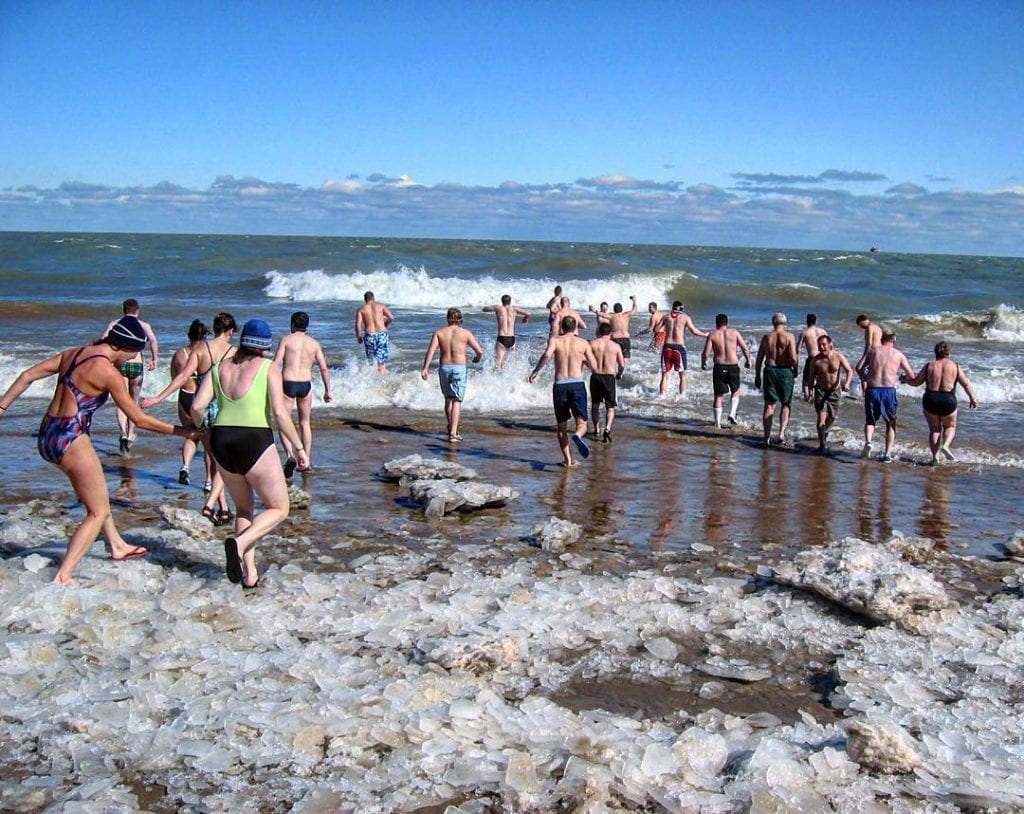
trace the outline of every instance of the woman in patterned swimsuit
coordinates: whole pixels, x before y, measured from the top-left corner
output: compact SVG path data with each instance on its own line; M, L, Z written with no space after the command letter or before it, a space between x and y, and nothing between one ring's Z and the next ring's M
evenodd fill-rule
M148 554L147 548L130 546L118 533L112 520L106 479L89 434L93 414L112 396L116 404L139 426L158 433L188 436L191 430L170 425L146 415L129 395L116 365L133 357L145 344L145 335L137 319L129 316L118 321L104 338L93 345L66 350L22 372L0 400L0 415L5 414L13 402L35 381L58 374L55 392L40 426L38 442L39 455L65 472L87 515L69 540L67 552L54 579L59 584L71 584L75 567L103 530L111 549L111 560L120 561Z

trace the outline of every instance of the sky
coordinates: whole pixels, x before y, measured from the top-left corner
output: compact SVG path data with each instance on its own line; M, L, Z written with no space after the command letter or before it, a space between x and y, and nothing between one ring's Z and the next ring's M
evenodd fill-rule
M694 1L330 2L0 0L0 229L399 236L853 249L1024 256L1024 0L809 2Z

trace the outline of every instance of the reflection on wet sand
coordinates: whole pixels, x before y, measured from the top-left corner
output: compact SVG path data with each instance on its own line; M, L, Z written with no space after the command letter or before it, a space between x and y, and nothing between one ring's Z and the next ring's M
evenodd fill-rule
M920 534L934 540L939 546L944 547L948 545L951 532L953 528L949 516L950 490L947 476L945 472L935 471L926 479L924 496L919 512Z

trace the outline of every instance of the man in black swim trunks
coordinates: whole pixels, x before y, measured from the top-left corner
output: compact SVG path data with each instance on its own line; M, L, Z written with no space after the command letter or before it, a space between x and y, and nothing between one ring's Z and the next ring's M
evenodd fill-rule
M118 369L127 381L129 394L134 401L138 402L142 390L144 369L155 370L158 365L158 343L154 332L150 324L139 319L139 323L144 331L151 356L149 363L144 367L142 352L138 353L130 360L119 365ZM134 424L130 421L125 413L117 409L117 421L120 435L119 448L122 455L127 455L130 451L135 439ZM122 305L123 315L139 318L140 304L135 298L127 298ZM119 320L112 320L103 333L105 337Z
M612 327L610 323L602 322L598 328L599 337L589 343L596 362L589 383L591 402L591 415L593 423L593 439L602 438L605 443L611 443L612 439L611 432L617 404L616 395L616 379L623 374L626 364L626 360L620 345L611 339ZM606 409L606 421L602 433L599 422L600 407L603 402Z
M508 293L501 296L501 304L482 307L482 312L494 312L497 325L497 335L495 347L495 371L501 371L504 365L506 352L514 349L516 343L515 326L517 317L521 315L523 324L528 323L530 312L525 309L512 305L512 297Z
M716 427L721 428L724 398L725 394L732 394L728 421L731 426L736 426L739 402L740 374L738 351L742 352L745 360L745 367L750 369L751 363L749 348L741 333L728 325L728 315L721 313L716 316L716 327L708 333L701 357L701 369L707 370L707 358L710 354L714 361L712 380L714 397L713 402L713 414Z
M280 340L273 362L282 370L282 388L290 412L293 405L297 406L301 441L308 457L312 462L312 433L311 426L312 394L311 371L315 363L319 368L324 390L323 401L329 404L332 400L330 375L320 343L306 333L310 318L306 312L299 311L292 314L290 322L291 334ZM291 478L296 467L294 451L286 436L282 432L279 439L286 453L284 468L285 476Z

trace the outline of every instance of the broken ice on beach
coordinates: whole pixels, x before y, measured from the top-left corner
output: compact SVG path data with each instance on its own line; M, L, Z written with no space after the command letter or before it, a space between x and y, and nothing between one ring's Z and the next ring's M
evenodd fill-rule
M7 510L0 518L0 636L0 734L5 745L0 807L26 811L413 811L427 806L439 811L894 811L1015 810L1024 806L1024 604L1019 563L1002 562L996 590L968 597L949 588L947 576L970 565L917 539L895 538L879 546L849 538L740 578L692 579L677 563L613 575L570 542L551 551L529 544L519 528L501 532L491 548L453 547L440 533L413 551L387 545L357 554L343 542L309 554L309 539L271 537L266 544L282 554L250 595L224 580L214 544L197 533L185 512L164 512L164 521L125 532L154 550L149 560L114 565L96 550L78 567L79 586L66 589L49 584L70 525L57 505L41 501Z

